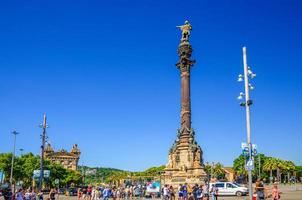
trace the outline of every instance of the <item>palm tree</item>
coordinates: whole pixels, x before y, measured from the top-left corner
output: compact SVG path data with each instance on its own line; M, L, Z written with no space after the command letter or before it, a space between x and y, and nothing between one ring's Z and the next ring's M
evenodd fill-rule
M287 174L287 181L291 180L290 179L290 173L294 172L296 168L294 163L291 161L283 161L284 165L284 166L282 170L283 173L286 174Z
M214 178L215 177L219 179L224 178L225 174L225 171L223 169L223 165L220 163L216 163L218 164L215 164L213 171Z
M263 170L265 171L269 171L270 173L270 183L272 183L273 171L276 170L277 170L278 166L278 162L276 158L268 157L264 162L263 166Z

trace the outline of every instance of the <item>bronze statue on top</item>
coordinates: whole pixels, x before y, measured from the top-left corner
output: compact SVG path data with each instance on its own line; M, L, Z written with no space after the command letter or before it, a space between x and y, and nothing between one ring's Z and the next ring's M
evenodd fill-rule
M179 26L175 26L181 29L180 30L182 31L182 36L181 41L187 41L190 35L190 31L192 30L192 27L190 23L186 20L184 25Z

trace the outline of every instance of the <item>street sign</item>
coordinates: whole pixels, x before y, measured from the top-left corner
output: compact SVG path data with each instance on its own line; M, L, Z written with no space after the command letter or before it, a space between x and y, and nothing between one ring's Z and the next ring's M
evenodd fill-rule
M246 143L241 143L241 147L243 150L247 148L248 148L248 144Z
M34 170L33 173L33 178L39 178L40 176L40 170ZM42 171L44 172L44 178L49 178L50 176L50 170L46 170Z
M50 170L44 170L44 176L45 178L49 178L50 176Z
M246 143L241 143L242 153L243 155L248 157L249 155L249 145ZM256 144L252 144L251 150L252 156L256 156L257 154L257 146Z
M254 144L252 146L252 155L255 156L257 155L257 146L258 145Z
M245 165L246 169L246 170L250 171L254 170L254 160L253 159L249 159L246 163L246 167Z

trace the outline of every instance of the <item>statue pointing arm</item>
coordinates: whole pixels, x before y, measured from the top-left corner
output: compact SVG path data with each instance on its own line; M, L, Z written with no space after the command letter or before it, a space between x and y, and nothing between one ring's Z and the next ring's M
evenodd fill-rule
M189 36L190 36L190 32L192 29L192 28L191 24L187 21L185 21L185 24L180 26L176 26L178 29L179 27L182 32L182 39L180 40L188 40Z

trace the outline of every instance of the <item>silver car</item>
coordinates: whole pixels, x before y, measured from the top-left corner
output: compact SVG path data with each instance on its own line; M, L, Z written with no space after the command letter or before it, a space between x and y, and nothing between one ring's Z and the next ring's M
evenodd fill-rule
M247 195L248 193L248 188L241 186L235 183L229 182L217 182L213 183L210 183L210 191L214 184L218 190L218 194L219 196L230 195L234 195L238 196Z

